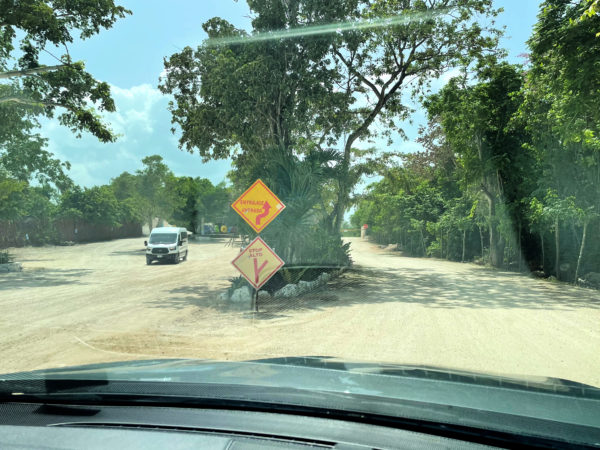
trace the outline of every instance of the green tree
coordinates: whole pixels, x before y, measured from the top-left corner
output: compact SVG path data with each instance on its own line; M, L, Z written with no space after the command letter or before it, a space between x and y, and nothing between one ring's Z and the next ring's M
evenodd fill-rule
M47 141L32 131L36 123L27 115L20 115L15 106L5 105L0 104L0 171L13 178L27 182L35 180L39 184L48 185L52 184L62 191L73 185L66 173L70 166L68 162L61 162L45 149ZM0 85L0 92L6 86Z
M414 235L421 232L424 220L428 254L464 259L475 252L470 247L470 226L479 228L481 255L485 253L484 238L488 240L489 258L493 265L511 264L525 256L533 266L539 266L539 253L544 272L556 274L559 279L578 281L580 274L599 270L600 243L591 230L600 217L600 148L598 137L598 87L599 42L596 35L600 18L593 10L585 20L577 20L585 9L593 5L592 1L548 0L543 2L533 35L529 41L531 52L526 69L490 59L479 65L474 77L453 78L438 94L426 98L429 120L419 139L425 150L404 158L403 169L385 172L382 180L371 186L359 202L353 222L373 224L374 237L380 242L409 243L408 253L415 254ZM422 198L410 199L415 187L425 182L440 195L441 205L435 218L423 219L420 207L429 203ZM546 237L553 234L553 245L546 245ZM462 235L462 250L458 243L458 233Z
M110 181L110 185L119 204L121 209L122 223L128 223L143 222L145 218L143 207L145 201L141 193L140 180L139 176L134 175L127 172L124 172Z
M577 22L589 19L596 16L600 13L600 0L586 0L588 5L581 16ZM600 32L596 33L596 37L600 37Z
M207 178L176 177L174 181L174 190L176 197L180 199L181 203L176 207L172 214L173 221L178 224L184 225L190 230L196 232L200 232L200 227L203 220L207 222L218 223L231 223L227 219L230 212L230 206L232 199L228 188L222 183L215 186Z
M69 168L68 162L62 162L46 150L46 142L35 130L39 125L38 116L53 117L57 114L59 122L78 134L84 131L90 132L103 142L113 141L115 136L100 116L101 111L115 111L115 106L107 83L98 81L86 71L82 62L72 60L68 48L77 32L80 38L85 39L111 27L115 21L131 12L109 0L98 2L88 0L26 0L22 1L0 0L0 80L4 80L0 86L0 168L16 179L23 181L34 181L43 185L51 183L63 192L73 185L66 172ZM44 53L53 56L59 61L51 66L44 65L41 57ZM62 49L63 55L55 57L52 53L56 47Z
M137 171L139 182L138 186L140 199L140 205L143 217L148 221L150 229L152 229L154 218L165 219L170 218L174 210L183 199L176 197L175 188L175 178L172 172L163 161L162 157L158 155L153 155L142 158L143 168Z
M229 157L236 148L249 156L278 147L289 154L302 135L312 135L319 122L324 121L334 111L325 101L332 90L333 71L320 63L329 47L319 39L299 39L258 42L245 44L213 45L221 39L249 37L247 33L218 18L213 18L202 26L210 38L194 51L189 47L165 60L166 77L159 86L164 93L173 94L175 101L170 104L174 122L181 127L180 146L189 151L197 150L204 159L216 159ZM285 26L298 26L297 2L249 1L249 6L259 14L252 22L255 32L278 29ZM321 20L316 11L304 20L308 23ZM243 158L238 158L238 166L243 164Z
M2 221L14 220L20 217L21 205L23 192L27 187L27 183L7 176L0 173L0 217Z
M570 247L568 236L561 232L561 226L571 230L574 236L573 242L580 248L572 253L576 264L575 277L579 274L587 240L588 224L596 220L600 211L600 141L598 137L600 118L597 106L600 98L597 87L600 82L597 67L600 62L600 42L594 34L599 27L600 17L593 14L586 20L577 20L588 2L584 1L548 0L541 5L541 11L532 36L529 41L531 68L528 72L523 105L520 109L520 118L526 125L531 137L530 148L535 155L541 170L537 183L538 196L552 217L551 228L555 235L555 273L560 276L561 249ZM576 228L582 232L579 238Z
M439 118L446 140L458 157L458 169L465 189L469 186L476 188L489 204L487 215L491 264L497 267L502 265L506 240L512 233L500 233L498 227L504 222L520 223L516 206L529 192L527 183L523 183L531 174L534 158L521 148L526 138L523 128L512 125L512 120L522 101L520 93L523 78L519 68L504 63L483 66L479 73L479 83L472 85L466 84L464 79L454 78L440 92L428 98L426 105L430 119ZM504 204L513 206L512 214L499 214L499 210Z
M427 91L431 80L438 77L451 68L465 66L475 59L484 57L486 53L496 48L499 32L495 29L481 27L481 16L494 17L499 11L493 9L491 2L486 0L436 0L425 2L419 0L399 2L394 0L378 0L368 2L366 7L359 6L360 13L353 11L345 20L358 17L372 21L389 21L389 25L363 31L351 30L341 33L341 37L332 45L332 53L338 71L342 73L347 94L355 101L360 97L366 98L368 106L355 107L351 109L353 120L346 125L348 133L343 145L344 154L336 205L335 226L340 228L352 185L346 174L351 164L353 146L358 141L374 137L377 133L372 125L379 121L383 126L383 135L389 137L394 131L404 135L399 122L410 117L411 110L402 102L402 97L409 95L418 100Z
M96 2L89 0L75 0L67 2L60 0L29 0L23 1L1 0L0 5L0 62L1 78L10 80L10 84L1 86L0 97L0 106L14 108L12 112L20 116L31 114L41 114L51 117L59 110L59 121L76 132L89 131L103 141L113 141L114 136L95 111L94 104L101 110L114 111L114 103L110 95L110 89L107 83L98 81L85 70L82 62L73 61L68 51L69 44L73 42L73 33L78 32L80 38L85 39L99 33L102 28L108 29L119 19L131 12L110 0ZM58 58L59 64L50 67L40 64L40 54L54 47L63 48L65 53Z
M83 221L93 224L99 224L113 226L117 226L121 225L121 211L118 200L110 186L105 185L82 189L77 187L65 193L61 198L60 211L61 216Z
M429 81L452 67L463 65L495 47L498 32L481 28L475 16L495 16L490 0L412 0L401 2L389 0L319 2L308 0L284 2L269 0L248 0L254 14L252 34L236 29L224 20L215 17L203 25L210 38L195 51L188 47L164 61L167 75L160 85L162 91L175 97L171 106L172 120L183 130L179 145L189 151L198 150L203 159L223 158L234 154L236 167L242 171L255 152L270 152L280 147L292 161L294 156L312 150L322 151L342 141L342 159L339 165L330 228L339 230L354 186L360 179L360 172L351 167L362 159L357 157L355 145L359 140L367 140L376 134L375 122L380 121L386 134L401 130L396 121L408 117L410 110L400 99L408 92L416 97L424 92Z

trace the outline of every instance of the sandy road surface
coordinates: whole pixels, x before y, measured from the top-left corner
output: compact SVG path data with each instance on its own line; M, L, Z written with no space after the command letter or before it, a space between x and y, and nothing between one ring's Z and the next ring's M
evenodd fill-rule
M24 265L24 273L0 275L0 372L129 359L179 357L238 359L296 355L329 355L347 359L436 366L506 374L559 377L600 386L600 293L464 264L426 259L404 258L357 239L351 240L356 269L329 283L328 288L294 300L276 301L263 305L258 315L234 309L216 298L236 273L229 263L238 251L219 242L191 244L189 260L179 265L146 266L140 238L77 246L19 249L15 252Z

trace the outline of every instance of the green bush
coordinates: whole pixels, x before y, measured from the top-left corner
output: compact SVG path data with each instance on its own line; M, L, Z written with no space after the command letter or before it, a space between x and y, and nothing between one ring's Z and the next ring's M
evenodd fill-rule
M427 249L427 256L438 258L442 258L441 249L441 245L439 241L440 240L436 240L432 242L431 242Z
M241 276L231 278L230 280L231 284L227 291L228 296L231 296L235 290L244 286L246 286L253 290L255 290L254 289L243 276L239 275Z
M9 263L14 261L14 256L7 251L0 251L0 264L4 264Z

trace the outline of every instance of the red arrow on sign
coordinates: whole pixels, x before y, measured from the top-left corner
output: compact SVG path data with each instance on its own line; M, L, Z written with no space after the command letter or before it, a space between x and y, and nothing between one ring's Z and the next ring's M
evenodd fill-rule
M262 218L267 217L271 208L267 200L263 204L263 213L260 214L256 216L255 221L257 226L259 226Z
M256 258L254 258L254 268L255 280L255 284L259 285L259 275L260 273L264 268L267 265L268 261L264 261L260 267L259 269L258 264L258 259Z
M258 236L231 262L235 267L254 288L258 290L263 285L285 264L282 259Z

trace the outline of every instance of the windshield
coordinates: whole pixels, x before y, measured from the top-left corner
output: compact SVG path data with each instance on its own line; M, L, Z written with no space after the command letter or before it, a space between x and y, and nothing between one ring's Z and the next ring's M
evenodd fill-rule
M151 244L169 244L177 242L177 234L175 233L153 233L150 235L149 242Z
M249 0L210 2L183 0L171 3L106 0L91 8L86 1L32 0L0 4L0 374L102 363L175 358L238 362L311 357L377 365L392 364L549 382L600 387L600 39L600 5L594 0L330 0ZM179 229L185 243L169 250L176 240Z

